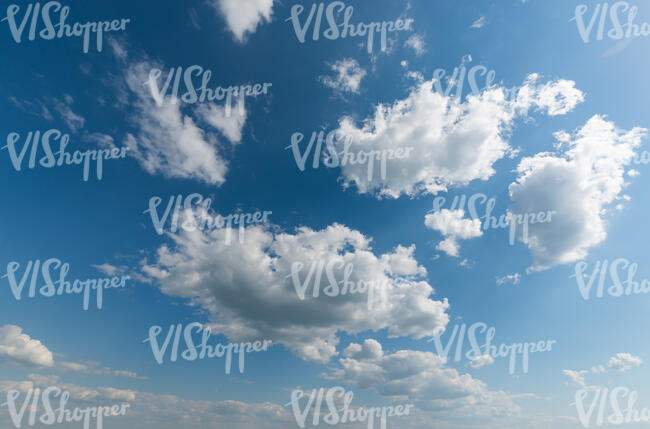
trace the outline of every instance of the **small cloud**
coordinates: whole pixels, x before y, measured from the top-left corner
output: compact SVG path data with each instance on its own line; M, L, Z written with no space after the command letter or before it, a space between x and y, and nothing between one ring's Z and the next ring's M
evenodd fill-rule
M353 93L358 94L359 92L361 82L367 73L365 70L360 67L357 61L351 58L347 58L330 65L330 69L336 73L335 77L326 76L322 76L319 78L322 84L339 92Z
M482 28L486 23L486 18L483 16L480 17L480 18L473 22L473 23L471 26L471 28Z
M194 8L190 8L188 13L191 26L195 29L197 30L201 30L201 26L199 22L199 18L198 14Z
M522 276L518 273L514 273L516 274L507 275L503 277L497 278L496 283L496 284L500 286L505 284L507 283L511 283L515 285L519 284L521 277Z
M91 264L90 266L97 269L100 272L109 276L113 276L121 274L124 272L124 267L119 267L106 263L99 265Z
M640 357L632 355L628 353L619 353L610 359L607 365L608 368L616 370L620 372L624 372L633 368L641 365L643 361Z
M485 354L474 359L469 364L471 368L477 369L494 363L494 359L489 354Z
M61 117L68 127L73 133L77 133L80 129L84 127L85 121L86 119L72 111L71 106L75 100L70 95L64 94L63 100L55 98L49 100L53 105L55 110Z
M418 56L426 52L424 40L422 36L417 34L413 34L405 43L406 46L412 48Z

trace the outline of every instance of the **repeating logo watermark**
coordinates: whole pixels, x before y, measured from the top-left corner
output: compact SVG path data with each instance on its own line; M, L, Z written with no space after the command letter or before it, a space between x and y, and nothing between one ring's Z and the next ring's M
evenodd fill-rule
M316 261L312 261L308 272L302 282L300 279L300 275L305 265L301 262L294 262L291 267L291 274L286 277L291 277L296 292L300 300L305 300L305 295L308 288L312 285L312 296L317 299L320 295L323 272L325 272L329 284L322 290L323 294L329 297L333 297L344 296L350 294L363 294L367 293L367 304L368 310L372 310L375 301L375 295L379 294L383 308L386 308L387 302L387 294L388 280L363 280L351 281L350 278L354 270L353 263L347 263L341 260L332 259L328 261L322 260ZM337 277L343 278L337 281Z
M21 171L26 154L30 148L29 160L27 164L27 169L33 169L37 167L37 157L41 146L44 155L38 161L38 167L49 168L74 165L83 165L83 181L88 181L92 160L97 180L103 180L103 164L104 160L125 159L128 147L91 150L66 152L67 147L70 141L70 135L55 129L51 129L42 133L38 130L28 132L21 150L17 151L17 143L21 138L20 134L16 132L9 133L7 137L7 144L0 149L7 149L13 168L17 171ZM52 148L53 143L58 141L58 151L54 152Z
M586 428L592 426L613 425L618 425L643 422L650 422L650 409L644 408L640 410L635 408L638 397L638 393L623 386L619 386L611 389L607 388L599 388L591 390L579 390L575 393L574 402L570 405L575 407L581 424ZM585 407L585 401L589 395L594 395L587 409ZM605 415L609 406L611 414ZM593 413L598 410L597 414Z
M457 341L453 361L460 362L465 358L470 362L470 366L477 368L494 362L495 359L509 357L509 374L514 375L518 358L520 354L522 373L528 373L530 353L550 352L557 340L551 340L532 342L493 345L492 343L496 335L496 329L482 322L478 322L468 326L464 324L454 326L446 346L443 347L441 339L443 332L438 332L427 342L435 342L436 354L447 361L451 347ZM471 349L463 355L466 335ZM483 335L483 342L480 341L479 335Z
M7 402L1 405L7 405L13 424L17 428L21 428L25 417L25 413L29 410L29 416L27 422L27 426L35 426L37 422L43 425L83 422L83 429L90 429L91 419L96 419L96 429L103 429L103 417L125 416L130 403L122 403L118 405L89 407L68 409L67 404L70 398L70 392L53 385L41 390L40 388L30 389L26 392L22 405L18 409L17 401L21 395L21 391L15 390L7 391ZM53 399L59 398L59 408L53 408ZM43 411L38 418L38 402L42 403Z
M178 231L179 227L186 231L193 231L197 230L206 231L214 229L225 229L225 244L230 245L232 225L238 225L239 233L239 242L243 244L246 225L261 224L268 222L268 217L273 211L259 211L252 213L240 213L223 216L214 213L211 207L212 200L197 193L194 193L184 197L180 195L170 197L162 215L157 211L162 202L162 198L157 196L152 197L149 201L149 208L142 213L149 213L157 234L163 235L165 231L164 227L169 219L169 231L173 233Z
M324 2L312 4L309 12L301 25L301 16L306 8L300 4L293 5L291 9L291 16L285 20L291 22L297 38L300 43L306 43L308 29L312 28L312 40L319 41L321 34L326 39L331 40L344 39L348 37L367 37L367 52L372 53L377 33L379 32L381 51L385 52L387 48L387 38L389 32L412 31L413 19L398 19L391 21L372 22L368 24L361 22L355 25L350 23L354 13L354 6L347 6L343 1L334 1L326 5ZM327 29L323 23L323 17L326 21ZM340 22L341 12L343 20Z
M478 193L470 196L469 198L465 195L455 196L449 209L452 211L461 210L465 212L466 202L468 212L472 221L476 220L481 221L481 227L483 230L492 229L509 229L509 244L514 246L517 230L517 226L521 225L522 229L521 240L527 244L530 225L538 223L548 223L552 222L552 216L558 212L554 211L542 211L534 213L515 214L509 211L497 217L492 215L496 205L496 197L488 198L484 193ZM433 214L441 212L447 200L442 196L437 196L433 202L433 210L429 212ZM479 216L477 208L477 202L485 206L485 211L483 216Z
M28 41L34 41L37 37L43 40L49 40L76 37L83 37L83 52L88 53L90 47L91 37L95 37L96 50L101 53L103 49L103 34L109 32L125 31L130 19L126 19L80 23L66 24L70 11L70 6L63 6L59 1L49 1L41 6L40 2L27 4L22 18L17 17L22 7L17 4L12 4L7 7L7 16L1 20L7 21L14 41L19 44L23 41L22 37L29 21ZM58 23L53 23L58 17ZM37 33L38 28L42 29Z
M158 338L164 329L160 326L152 326L149 330L149 337L142 342L149 342L155 359L158 364L163 365L166 352L171 342L172 348L169 354L169 361L176 362L179 358L179 349L182 335L186 349L180 353L180 357L186 361L192 361L225 357L225 373L229 375L231 370L233 354L238 354L238 364L239 372L243 374L245 367L245 354L253 352L266 352L273 342L268 340L240 343L230 343L226 345L219 343L214 346L208 344L211 334L211 329L198 322L193 322L183 328L183 324L171 325L162 344L159 344ZM193 330L201 334L201 339L197 349Z
M45 297L79 294L83 294L83 310L88 310L91 296L94 290L96 308L101 311L103 304L103 289L124 288L131 276L117 276L106 278L80 280L76 279L71 282L66 280L71 265L56 258L46 259L41 265L41 260L29 261L18 279L16 274L20 268L20 263L15 261L7 263L7 273L0 278L7 278L12 292L16 300L21 300L24 288L31 274L28 292L28 298L34 298L38 294ZM52 280L53 272L58 272L58 280ZM39 287L39 273L45 283Z
M208 88L209 83L213 72L198 65L192 65L183 71L183 67L171 68L168 73L161 88L158 83L162 74L162 70L155 68L150 71L149 80L144 83L149 87L152 96L158 106L162 106L167 102L175 105L180 101L186 104L202 103L208 101L220 101L225 99L225 116L230 118L232 109L233 99L238 98L239 115L244 115L245 98L249 96L257 96L261 94L267 94L271 83L222 87ZM200 85L196 86L195 77L200 79ZM183 84L186 91L179 96Z
M374 428L376 418L381 429L386 429L388 417L408 416L414 405L410 404L392 406L372 407L368 408L364 407L350 408L355 394L339 386L330 388L313 389L307 400L305 407L301 409L300 402L305 395L303 390L297 389L293 390L291 396L291 402L286 406L291 405L297 423L300 428L305 428L308 415L311 410L313 427L319 425L321 418L324 423L331 426L348 423L368 423L368 429ZM324 415L322 406L325 400L328 413ZM336 404L342 400L343 404L340 410Z
M588 268L588 264L583 261L577 262L574 268L574 274L569 278L575 278L580 292L584 300L588 300L591 296L591 292L597 278L598 280L598 285L595 293L597 298L602 298L605 292L609 295L613 297L627 296L650 293L650 280L644 279L640 282L635 279L638 268L638 263L632 263L628 260L624 258L618 258L609 263L609 260L596 261L595 266L589 275L587 272ZM613 282L609 286L605 287L607 277ZM624 276L624 280L620 279Z
M454 68L453 74L447 77L447 70L440 68L436 69L433 74L434 79L433 86L435 92L446 97L452 96L460 101L464 98L465 83L469 84L471 95L478 95L487 90L492 89L495 82L496 72L493 70L488 70L486 66L478 65L474 66L468 69L465 62L471 62L471 55L468 60L464 59L460 65ZM511 88L504 88L505 100L516 100L519 88L515 86ZM477 75L482 77L485 76L485 84L481 86L477 81ZM452 91L455 87L455 94L452 95ZM443 82L446 86L443 89Z
M578 5L575 9L575 15L570 21L575 21L577 26L578 31L584 43L590 42L597 22L596 40L601 41L605 36L613 40L627 39L650 36L650 23L635 24L636 17L638 13L638 6L631 6L627 1L619 1L614 3L610 6L607 2L594 5L593 10L590 17L588 16L589 6L585 4ZM626 22L622 23L622 18L626 18ZM626 13L626 16L620 16Z
M410 147L366 151L360 150L352 151L353 137L344 134L339 130L329 131L326 137L324 131L313 132L307 146L301 154L300 145L305 136L301 133L294 133L291 137L291 144L284 149L291 149L296 163L300 171L305 171L307 160L313 149L312 168L317 169L321 162L328 168L335 168L350 165L367 165L367 175L368 181L373 180L375 172L375 162L379 162L380 176L382 180L386 180L387 170L387 164L389 160L409 158L414 148ZM343 150L339 153L336 148L342 146ZM324 143L326 152L322 152Z
M641 153L635 153L632 163L638 165L646 165L650 163L650 152L646 151L642 151Z

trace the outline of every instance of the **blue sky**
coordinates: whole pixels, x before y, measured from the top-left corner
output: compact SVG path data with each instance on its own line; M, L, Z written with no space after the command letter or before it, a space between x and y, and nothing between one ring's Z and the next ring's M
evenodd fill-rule
M30 260L57 258L70 264L69 280L131 275L125 288L105 291L103 308L83 311L79 295L15 299L6 277L0 282L0 390L56 383L95 393L77 403L131 401L132 414L105 420L105 427L284 428L296 425L288 403L292 389L345 386L362 406L415 403L414 415L389 420L389 427L564 428L582 427L573 403L576 390L623 386L639 392L638 409L650 404L646 361L650 355L643 322L648 306L645 294L584 300L572 275L577 262L586 261L589 274L598 261L622 258L639 265L635 280L650 279L644 223L650 199L645 191L647 165L633 165L633 154L645 151L648 104L646 37L582 41L574 17L579 2L527 0L440 2L409 1L345 2L354 7L353 23L413 18L413 30L389 33L388 51L368 54L364 38L299 42L289 19L293 5L306 2L199 0L180 2L163 0L153 5L138 2L70 3L69 23L129 18L125 31L106 33L102 52L83 53L80 38L14 42L7 21L0 22L2 134L20 133L19 149L29 131L55 129L70 135L69 151L129 146L127 158L104 161L103 179L83 181L81 166L14 170L7 149L0 150L3 238L0 246L1 274L13 260L24 266ZM222 359L157 364L146 340L150 326L194 322L209 324L221 342L273 339L271 351L247 355L245 373L225 375ZM366 310L363 301L318 299L300 302L285 274L292 263L326 260L328 256L355 263L355 276L387 276L392 282L390 311ZM146 212L150 197L194 194L212 198L212 209L221 214L273 211L267 224L250 227L243 242L226 246L219 234L178 232L159 236ZM300 171L289 147L293 134L322 130L353 135L355 147L374 150L414 146L414 156L388 165L388 180L367 183L364 167L310 168ZM219 102L156 106L145 84L150 69L195 66L213 71L209 87L271 82L268 94L246 98L245 115L225 116ZM528 373L509 374L506 358L475 369L467 360L442 362L429 338L436 327L446 342L454 325L478 323L496 327L496 344L556 340L551 352L532 354ZM479 194L496 199L495 213L556 210L555 221L531 227L532 241L509 244L507 229L478 231L467 213L454 213L448 203L456 196ZM473 95L467 81L460 101L432 92L435 69L450 75L461 65L495 71L494 86ZM650 20L650 9L641 2L628 2L638 7L637 25ZM435 196L447 198L446 212L432 213ZM518 99L502 100L502 88L518 88ZM409 374L400 376L391 365L399 360ZM597 2L585 0L588 20ZM375 113L381 104L386 126ZM0 417L12 425L3 406Z

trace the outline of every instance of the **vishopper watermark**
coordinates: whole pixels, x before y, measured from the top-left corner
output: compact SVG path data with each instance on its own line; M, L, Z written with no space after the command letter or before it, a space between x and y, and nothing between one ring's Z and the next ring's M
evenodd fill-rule
M619 1L614 3L609 8L609 3L596 4L590 18L588 18L588 24L585 20L585 16L589 10L589 6L585 4L578 5L575 10L575 15L570 21L576 21L577 28L584 43L588 43L591 39L597 21L598 23L596 39L600 41L606 36L613 40L629 39L633 38L650 36L650 23L644 23L640 26L634 22L638 13L638 8L625 1ZM621 15L627 11L627 22L621 24ZM609 31L605 32L609 27Z
M331 426L348 423L362 423L367 421L369 429L373 429L377 418L381 429L386 429L388 417L409 415L412 404L391 406L374 407L368 408L363 407L351 408L351 404L354 398L354 392L346 391L344 387L337 386L330 388L313 389L306 404L305 408L301 410L300 401L305 395L303 390L297 389L293 390L291 396L291 402L284 406L291 405L297 423L300 428L305 428L306 423L309 412L312 411L312 423L314 427L320 424L322 412L323 399L329 412L321 419L324 423ZM342 398L343 404L342 409L337 408L337 404Z
M433 74L434 80L433 86L436 93L449 97L453 89L456 88L455 98L460 101L464 97L465 82L469 83L471 95L478 95L487 90L493 88L496 75L495 70L488 70L486 66L478 65L469 68L465 65L467 60L463 60L460 66L454 68L453 74L446 77L447 71L440 68L436 69ZM519 91L519 87L513 87L508 89L504 89L506 100L515 100ZM480 86L477 82L477 73L480 77L485 76L485 86ZM443 81L447 85L443 89Z
M467 207L471 220L479 220L483 219L482 226L482 230L493 229L510 229L509 244L514 246L517 229L517 225L522 225L522 241L527 244L528 242L529 225L539 223L551 223L553 215L557 213L556 211L542 211L535 213L514 214L509 211L505 214L500 215L498 218L492 215L493 211L496 206L496 197L488 198L486 194L478 193L467 198L467 195L455 196L450 207L449 211L464 210L467 202ZM428 213L432 214L439 213L443 210L443 207L446 202L446 197L439 196L434 199L433 206L433 210ZM477 209L477 200L481 205L485 204L485 215L479 216Z
M124 288L131 276L116 276L108 278L88 279L83 281L76 279L71 282L66 280L71 265L56 258L46 259L41 265L41 260L29 261L18 279L17 274L20 268L20 263L15 261L7 263L7 273L0 278L7 278L12 292L16 300L21 300L27 280L31 276L28 292L28 298L34 298L37 293L44 297L79 294L83 294L83 310L88 310L92 291L95 291L95 301L97 309L101 311L103 304L103 289ZM39 268L42 279L45 283L39 286ZM52 280L53 274L58 270L58 280Z
M18 151L16 146L21 137L19 133L13 132L7 135L7 144L0 149L7 149L12 165L16 171L21 171L27 151L31 148L27 168L32 169L37 167L36 162L40 146L44 154L38 161L39 167L48 168L83 164L83 180L88 182L92 160L95 165L95 169L97 180L103 180L103 162L108 159L125 159L128 147L79 151L65 152L70 140L70 135L55 129L51 129L42 133L38 130L28 132L22 148ZM52 148L53 143L58 141L58 151L54 152Z
M324 131L313 132L309 142L302 154L299 146L304 139L304 134L298 132L291 135L291 144L284 149L291 149L298 168L303 172L308 158L313 149L313 155L312 168L319 168L321 160L327 169L350 165L360 165L367 164L367 177L369 182L373 179L375 170L375 161L380 162L380 176L382 180L386 180L388 160L409 158L414 148L410 147L390 149L363 151L363 150L352 151L353 140L351 136L345 135L340 130L329 131L326 137ZM343 151L337 153L337 147L343 146ZM323 153L323 142L327 152Z
M7 16L1 20L7 21L12 36L15 42L20 44L26 27L29 21L28 41L33 41L38 37L43 40L48 40L76 37L83 37L83 52L88 53L90 45L91 34L95 36L97 52L102 52L103 46L103 34L107 32L125 31L130 19L89 22L84 23L76 22L71 25L66 23L70 10L70 6L63 6L59 1L49 1L41 6L40 2L28 3L22 18L16 19L21 7L17 4L12 4L7 7ZM58 22L53 24L53 15L58 18ZM43 28L37 33L38 28ZM40 20L42 25L38 26Z
M51 386L41 390L40 388L30 389L26 392L22 405L19 411L16 403L21 394L19 390L11 390L7 392L7 401L1 406L7 406L13 423L16 428L21 428L25 417L25 413L29 408L28 426L34 426L37 422L38 403L42 402L43 412L38 419L39 424L48 425L83 422L83 429L90 429L91 419L96 419L96 429L103 429L103 417L125 416L130 403L122 403L118 405L68 409L67 404L70 398L70 392L55 386ZM53 399L59 397L59 408L53 408Z
M479 368L475 364L488 357L494 359L509 357L509 374L514 374L517 362L518 355L521 355L521 364L523 373L528 373L529 359L529 353L550 352L557 340L551 340L532 342L492 345L496 332L496 327L488 327L484 322L477 322L467 327L465 323L460 326L455 325L445 348L441 343L442 332L437 333L427 342L434 342L437 354L447 361L451 347L456 339L456 345L454 357L454 362L460 362L463 357L463 351L466 335L471 349L464 354L465 358L470 361L470 365ZM483 342L479 341L479 336L483 336Z
M149 80L144 84L149 86L151 94L158 106L163 106L165 102L178 105L179 101L188 104L202 103L208 101L220 101L225 99L225 115L230 118L233 99L238 97L239 114L244 116L245 96L257 96L261 94L267 94L271 83L249 85L229 86L227 88L219 86L213 89L208 87L213 72L198 65L192 65L183 71L183 67L170 68L161 89L158 81L162 74L162 70L155 68L149 72ZM179 96L180 86L184 85L186 92ZM200 79L200 86L195 85L195 76Z
M609 263L608 260L601 261L597 261L591 274L587 275L588 264L583 261L576 263L574 274L569 277L575 278L580 292L584 300L589 300L594 283L598 278L598 284L596 292L596 298L602 298L605 290L612 297L626 296L650 293L650 281L644 278L641 282L634 280L639 266L637 263L632 263L628 260L624 258L618 258ZM607 277L611 278L612 283L605 289L605 282ZM623 274L625 279L621 280Z
M612 389L600 387L592 390L579 390L575 393L574 402L569 405L575 406L580 421L584 428L589 428L594 422L594 426L601 426L605 424L614 425L618 425L643 422L650 422L650 409L644 408L640 410L635 407L638 397L638 393L624 386L619 386ZM585 409L584 401L590 394L593 394L588 410ZM605 416L609 404L611 414ZM593 423L594 412L598 408L598 412ZM620 405L624 400L625 409Z
M381 298L382 307L386 309L387 301L387 294L388 280L363 280L351 281L350 278L354 270L353 263L347 263L339 259L331 259L327 261L323 260L316 261L312 261L308 272L301 283L300 275L305 265L301 262L294 262L291 267L291 274L286 277L291 277L296 292L300 300L305 300L305 294L310 285L312 286L312 296L317 299L320 295L323 274L324 270L329 283L322 291L325 296L332 297L344 296L350 294L362 294L367 293L367 308L371 311L375 301L375 294L379 294ZM339 272L339 279L342 275L342 280L337 280L336 270Z
M301 16L305 8L302 4L294 4L291 9L291 16L284 21L291 21L297 38L300 43L305 43L308 31L313 24L312 40L316 41L320 39L322 29L322 36L329 40L344 39L348 37L367 37L367 52L372 54L376 33L380 34L381 51L385 52L387 48L387 38L388 32L407 31L412 31L413 19L398 19L391 21L372 22L368 24L361 22L355 25L350 23L354 12L354 6L347 6L343 1L334 1L325 6L324 2L312 4L303 24L301 26ZM343 11L343 21L339 22L341 13ZM323 25L323 17L325 17L327 28Z
M266 352L273 342L269 340L240 343L230 343L226 345L219 343L214 346L208 344L211 334L211 329L198 322L194 322L183 328L183 324L171 325L161 346L157 338L163 331L162 326L152 326L149 330L149 337L142 342L149 342L155 359L159 365L163 364L166 351L173 336L173 345L168 359L172 362L177 362L179 355L179 349L182 335L186 348L180 355L183 360L188 361L202 360L206 358L221 358L225 356L225 373L229 375L231 370L233 354L238 354L238 364L239 372L243 374L245 367L245 354L253 352ZM202 334L197 351L193 330Z
M211 207L212 202L210 198L205 198L200 194L194 193L185 197L181 195L171 196L161 217L157 209L162 204L162 198L157 196L152 197L149 201L149 208L142 213L150 215L156 232L160 235L164 235L164 226L169 218L170 232L175 233L179 227L186 231L221 229L226 228L226 244L230 245L232 225L238 225L239 231L239 240L242 244L245 236L245 225L250 224L259 224L268 222L268 216L273 213L269 211L258 211L254 213L244 213L230 214L226 216L215 215Z

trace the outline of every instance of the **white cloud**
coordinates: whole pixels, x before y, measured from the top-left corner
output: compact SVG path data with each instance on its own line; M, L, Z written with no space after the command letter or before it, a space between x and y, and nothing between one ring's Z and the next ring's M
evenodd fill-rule
M590 386L586 384L585 375L590 371L584 370L579 371L567 370L563 370L562 373L568 377L571 381L575 385L580 387L585 390L593 390L597 388L596 386Z
M562 373L568 377L569 377L572 383L586 390L594 390L598 389L598 386L592 386L587 384L585 377L589 372L597 374L604 374L609 369L621 372L627 371L635 367L639 367L643 362L640 357L631 355L630 353L617 353L614 357L610 358L606 366L602 365L597 365L592 367L591 370L582 370L578 371L568 370L563 370Z
M452 210L444 209L433 213L430 213L425 216L425 226L430 229L438 231L447 238L437 245L437 249L442 251L451 256L458 257L460 248L457 239L468 239L482 236L481 223L480 219L464 219L464 209Z
M218 401L198 400L188 400L172 394L161 394L108 387L95 387L91 388L73 384L61 383L52 379L31 376L25 381L16 381L0 380L0 392L4 397L7 392L14 389L20 391L19 404L28 390L38 387L42 389L53 385L71 393L66 409L73 409L77 407L83 409L89 406L107 406L126 403L130 404L124 416L113 417L115 423L122 427L134 427L150 429L195 429L216 428L243 429L253 428L268 429L285 429L295 420L288 410L280 405L269 403L247 403L231 400ZM0 407L0 427L13 427L7 413L3 413ZM64 429L75 429L79 427L79 422L68 424L64 423L56 425ZM44 412L42 406L39 402L40 412ZM22 422L27 423L27 415Z
M343 356L348 357L346 358L375 360L381 358L383 354L382 346L379 342L373 339L366 339L362 345L351 343L343 352Z
M506 100L504 88L496 87L468 97L464 102L433 91L433 80L418 83L406 99L396 101L391 105L378 104L373 117L365 119L361 128L357 126L354 119L346 116L340 119L338 131L352 140L351 152L361 150L367 152L412 147L413 151L408 158L389 160L388 173L385 178L374 177L369 181L366 164L349 164L342 167L343 186L355 185L360 193L377 193L379 197L385 196L395 198L403 194L414 196L445 191L450 186L463 186L474 180L487 180L494 174L493 163L514 152L506 139L517 117L526 116L530 108L536 107L541 111L551 114L560 114L569 110L582 100L580 91L574 88L574 83L562 80L540 85L536 83L539 76L531 74L519 89L515 100ZM340 139L336 144L339 151L343 150L344 140ZM567 96L552 99L549 94L559 94Z
M470 362L469 366L475 369L478 369L485 366L490 365L494 363L494 359L489 354L485 354L474 359Z
M138 130L133 134L128 134L125 143L131 148L131 153L150 174L161 173L167 177L192 179L215 185L219 185L225 182L225 176L228 169L228 163L220 153L220 144L215 134L208 129L201 128L197 123L197 119L204 120L219 130L231 141L238 142L241 138L241 130L245 118L238 118L239 113L238 109L233 110L231 118L223 118L221 108L209 103L198 107L194 118L189 114L182 113L180 104L164 103L161 107L156 104L148 86L143 85L149 78L149 73L153 68L164 69L161 65L145 61L128 66L125 76L126 83L134 98L129 104L136 111L129 117Z
M133 372L120 370L115 370L105 367L100 367L98 363L80 364L82 363L54 361L54 355L41 341L32 338L28 335L24 333L21 327L14 325L5 325L0 327L0 362L7 362L29 367L44 368L49 368L65 372L78 372L90 374L101 374L144 379Z
M143 272L157 280L161 291L167 294L191 299L191 303L207 310L213 332L221 332L234 341L264 339L283 344L302 359L325 362L337 354L338 332L359 333L364 331L386 329L389 336L423 338L448 323L447 300L435 301L429 297L435 292L424 279L427 270L417 264L413 256L415 247L399 247L383 255L373 254L369 238L342 225L335 224L318 231L303 226L294 233L275 233L257 226L246 228L243 243L235 239L227 245L226 230L216 229L209 232L184 230L178 235L170 235L174 242L173 249L165 245L158 249L155 263L143 265ZM324 273L319 297L312 296L315 277L310 281L303 301L299 298L292 280L292 265L302 263L304 268L298 274L299 282L305 282L312 263L336 261L334 275L337 283L345 279L340 263L352 264L353 270L348 277L350 282L375 282L371 310L368 305L368 293L334 296L325 296L322 290L330 284Z
M611 358L607 364L608 368L623 372L639 366L642 364L642 360L640 357L634 356L629 353L618 353L617 355Z
M486 20L485 16L482 16L476 20L472 23L471 28L481 28L486 24Z
M81 116L72 111L71 106L74 100L70 95L64 94L63 100L55 98L49 100L53 105L55 111L59 114L70 130L74 133L76 133L85 126L85 119Z
M339 359L340 368L332 368L325 378L361 389L370 389L380 395L401 403L414 403L418 409L444 414L446 418L461 417L479 417L486 418L498 416L517 416L521 410L510 395L500 391L489 391L484 383L468 374L460 375L456 369L446 367L443 359L434 353L409 350L400 350L388 355L379 347L370 354L360 354ZM360 348L359 344L351 344L346 350ZM370 340L366 340L362 348L366 348Z
M247 113L244 109L243 114L238 111L236 114L228 114L225 106L219 106L212 103L200 104L195 112L199 115L209 124L220 131L231 143L236 144L241 143L243 128L247 117Z
M511 283L515 285L519 284L521 279L521 275L518 273L514 273L516 274L512 274L497 278L496 283L498 285L503 285L507 283Z
M337 74L333 77L327 76L322 76L318 79L326 86L342 93L351 93L358 94L362 79L366 76L367 72L362 68L361 68L356 60L351 58L340 60L330 65L330 69Z
M270 22L273 8L273 0L209 0L209 2L225 19L230 30L238 42L244 42L249 33L254 33L259 25L265 22Z
M5 361L11 363L34 367L51 367L54 365L52 352L38 340L32 339L29 335L25 334L19 326L13 325L0 326L0 361Z
M405 43L406 46L412 48L417 56L424 54L426 51L424 39L420 34L414 34L409 37Z
M97 269L100 272L109 276L113 276L118 275L122 273L124 269L124 267L119 267L106 263L99 265L91 264L90 266Z
M572 141L564 143L570 148L566 152L550 153L546 152L522 159L517 169L518 179L510 185L511 211L516 214L547 212L555 212L551 218L551 222L530 224L528 234L528 245L534 260L533 270L543 270L555 265L571 263L584 258L590 248L606 239L604 214L608 205L618 198L624 186L625 167L629 165L646 132L642 127L627 131L618 130L614 124L597 115L593 117L579 130L574 134Z

